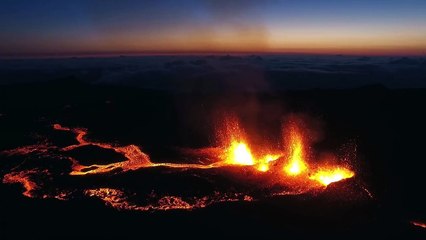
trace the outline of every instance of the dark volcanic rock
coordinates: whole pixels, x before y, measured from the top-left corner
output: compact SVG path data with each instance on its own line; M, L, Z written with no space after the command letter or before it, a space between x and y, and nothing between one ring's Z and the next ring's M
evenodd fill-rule
M337 182L329 184L326 189L322 195L323 198L333 201L368 201L373 199L373 195L371 193L367 188L363 186L354 178L349 178L351 179L347 179Z
M86 146L83 146L72 150L68 152L69 155L77 160L80 164L84 165L101 164L105 164L124 161L127 160L122 154L117 153L113 150L109 149L104 149L96 146L90 145Z

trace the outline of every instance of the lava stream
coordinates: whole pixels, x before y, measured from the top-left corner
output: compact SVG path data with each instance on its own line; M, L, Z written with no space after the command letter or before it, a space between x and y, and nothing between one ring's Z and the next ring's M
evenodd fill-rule
M253 197L248 190L237 193L232 193L226 190L202 197L184 197L176 195L167 195L160 196L148 203L132 203L125 192L118 189L105 187L84 189L83 192L86 196L99 198L108 205L117 209L146 211L151 210L189 209L202 208L217 202L242 201L251 201L260 198L282 195L297 194L321 190L331 183L355 176L355 173L346 165L323 165L308 158L309 145L304 134L296 123L289 125L283 139L284 148L272 150L251 145L237 121L226 122L222 132L222 142L216 147L189 150L189 152L198 159L207 159L210 163L184 163L152 162L149 155L145 153L136 145L117 146L112 144L93 141L87 138L87 130L80 128L70 128L57 124L52 125L55 130L75 133L77 144L66 146L61 148L44 142L43 144L27 146L3 152L9 155L32 155L36 154L50 158L68 159L71 163L71 169L69 173L70 177L112 173L117 176L121 173L146 168L162 167L173 169L197 169L202 171L215 168L230 168L232 174L241 175L235 177L235 181L246 179L253 182L253 193L258 189L266 189L262 196ZM124 161L105 164L82 165L76 158L68 156L67 152L89 145L105 149L112 150L124 157ZM47 170L33 169L7 173L3 178L3 183L21 183L25 190L22 194L27 197L49 197L48 195L33 194L43 187L32 180L36 177L48 174ZM50 197L62 200L67 199L73 190L60 190L56 193L51 195ZM281 186L281 190L272 190L271 186Z
M25 190L22 194L27 197L31 197L30 198L34 197L33 192L35 190L39 187L38 186L31 178L31 175L36 174L41 174L37 170L33 169L35 170L26 170L18 172L12 172L5 175L4 175L3 179L3 183L10 183L8 184L16 183L21 183ZM43 171L44 173L47 171Z

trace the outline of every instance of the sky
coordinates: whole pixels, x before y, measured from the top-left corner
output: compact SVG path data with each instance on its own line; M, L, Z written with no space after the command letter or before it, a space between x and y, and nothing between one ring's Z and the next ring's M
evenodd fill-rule
M141 0L137 1L129 0L0 0L0 56L74 55L119 54L228 53L304 53L327 54L381 55L426 55L426 0L420 0L255 0Z

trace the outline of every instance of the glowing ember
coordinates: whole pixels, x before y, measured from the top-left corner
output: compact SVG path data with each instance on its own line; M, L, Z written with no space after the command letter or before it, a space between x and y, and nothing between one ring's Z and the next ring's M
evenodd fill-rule
M331 183L339 181L345 179L353 177L355 175L354 172L353 172L348 169L340 167L332 169L321 169L316 172L316 173L309 177L311 180L315 180L322 184L323 185L327 186Z
M289 149L289 156L288 163L285 167L284 169L286 173L293 176L298 175L307 170L307 165L304 160L305 155L304 154L304 149L302 137L299 132L298 132L294 126L291 126L291 130L289 140L290 142L288 147Z
M248 201L253 201L253 198L251 196L238 194L231 195L225 194L221 195L216 193L215 195L210 196L206 196L199 198L194 197L194 198L188 200L184 200L180 197L174 196L164 196L158 199L150 204L143 205L131 203L128 200L125 193L121 190L109 188L100 188L96 189L90 189L85 191L85 194L91 197L95 197L100 199L105 202L106 205L110 206L119 210L153 211L156 210L162 211L171 210L190 210L194 209L203 208L214 203L221 202Z
M252 165L256 164L251 153L250 150L245 143L239 142L232 142L231 146L227 152L228 154L227 159L227 163L231 164L240 165Z
M425 228L426 230L426 223L418 221L411 221L411 225L412 223L413 225L418 227Z

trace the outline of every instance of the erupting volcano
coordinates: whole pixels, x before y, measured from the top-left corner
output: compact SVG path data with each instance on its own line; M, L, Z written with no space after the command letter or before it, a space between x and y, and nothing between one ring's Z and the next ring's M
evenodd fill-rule
M66 1L2 1L0 6L0 239L98 238L105 239L169 238L176 239L230 238L347 239L426 239L426 197L422 190L426 183L424 153L426 130L426 115L423 110L426 102L426 0L396 1L275 0L257 1L186 0Z
M311 148L308 144L306 133L302 131L297 120L292 121L283 127L282 149L277 149L257 147L250 144L250 139L241 127L236 118L228 118L217 132L220 140L217 146L190 150L192 156L202 160L198 163L183 163L155 162L136 145L121 146L116 144L103 143L92 140L87 137L87 130L80 128L70 128L57 124L53 124L54 131L60 131L74 134L77 143L61 147L50 143L48 139L38 145L32 145L6 151L2 153L10 156L37 157L41 162L43 158L55 159L59 161L66 161L70 163L69 172L52 173L52 169L40 167L25 170L20 164L2 178L4 183L21 183L25 189L22 195L32 198L54 198L62 200L70 200L80 195L99 198L108 205L118 209L147 211L152 210L188 209L202 208L218 202L258 200L279 195L299 194L322 191L329 184L348 178L354 177L355 173L346 160L340 164L324 163L307 158L314 155L308 152ZM104 176L108 178L119 178L133 172L143 177L144 172L149 169L171 169L163 174L173 174L173 170L189 176L195 176L207 179L211 179L214 175L221 174L232 187L221 184L215 187L215 180L210 180L210 192L203 195L197 194L187 194L180 195L180 190L169 192L152 187L151 192L139 193L135 192L135 187L129 188L124 185L118 187L109 187L106 182L97 187L89 186L62 186L58 184L65 178L72 182L75 178L75 184L79 184L90 176ZM101 150L107 150L112 151L122 156L124 160L105 163L98 163L86 165L69 153L90 146ZM183 156L189 150L181 152Z

